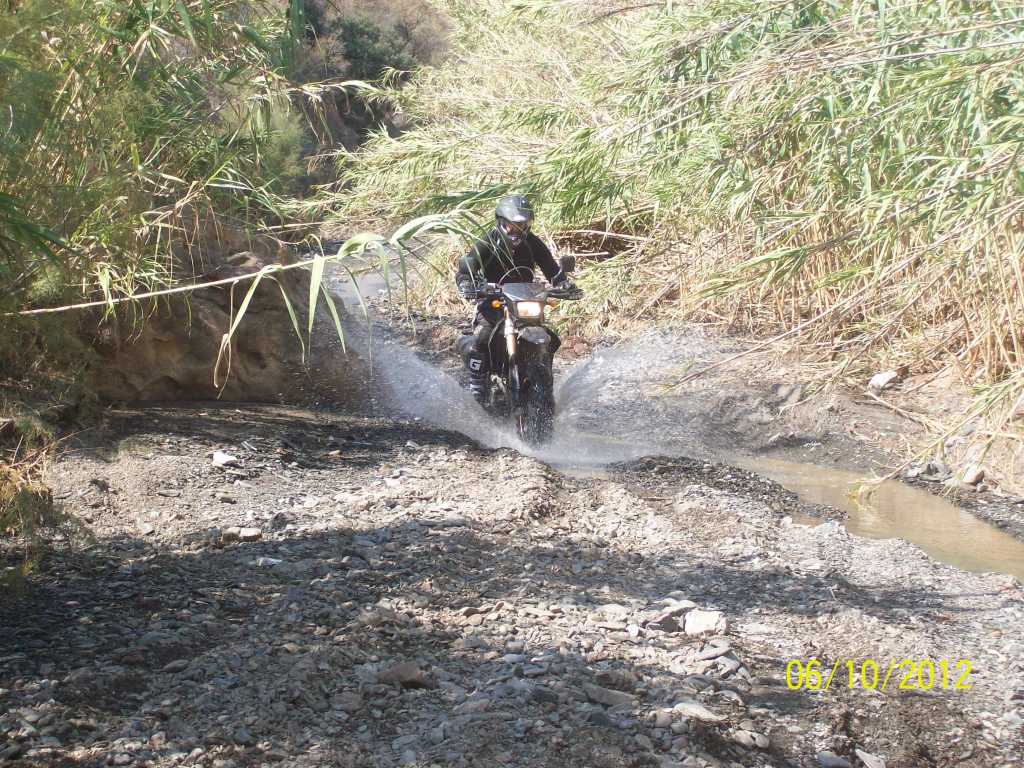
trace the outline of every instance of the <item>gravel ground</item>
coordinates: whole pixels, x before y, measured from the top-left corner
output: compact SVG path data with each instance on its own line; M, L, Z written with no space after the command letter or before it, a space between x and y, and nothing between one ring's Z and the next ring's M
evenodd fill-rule
M88 528L90 545L55 549L18 594L0 602L0 759L12 766L569 766L802 766L1018 766L1024 763L1024 591L1011 577L967 573L937 563L906 542L857 539L835 523L796 525L790 516L804 510L792 494L765 480L706 460L647 459L568 476L507 449L485 450L458 435L405 421L223 403L113 412L104 427L79 436L50 473L57 499ZM904 659L949 661L948 681L914 691L917 676L897 667L883 692L881 679ZM786 664L819 659L830 690L789 690ZM847 660L881 667L877 691L848 687ZM965 668L958 661L970 661L969 690L954 690Z

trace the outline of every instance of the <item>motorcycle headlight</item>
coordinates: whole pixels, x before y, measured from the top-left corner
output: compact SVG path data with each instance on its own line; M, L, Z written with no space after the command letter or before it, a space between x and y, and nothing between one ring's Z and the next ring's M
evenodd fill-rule
M522 302L517 302L516 306L518 316L525 318L536 318L541 317L543 311L541 302L533 301L526 301Z

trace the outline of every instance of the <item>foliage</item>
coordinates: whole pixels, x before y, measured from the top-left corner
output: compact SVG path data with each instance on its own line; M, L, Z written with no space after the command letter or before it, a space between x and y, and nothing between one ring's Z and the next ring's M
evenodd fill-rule
M383 51L418 64L437 64L447 49L448 28L445 18L430 0L306 0L305 4L311 32L320 39L328 38L341 22L356 21L376 28L382 37L391 41L390 51ZM397 70L401 67L389 65Z
M273 147L288 109L287 85L277 73L291 52L289 17L272 1L185 0L172 3L122 2L118 0L28 0L0 17L0 98L5 112L0 140L0 276L8 305L22 306L43 279L65 295L131 293L139 288L166 285L176 280L169 244L180 225L179 213L215 206L220 213L259 218L271 191L284 161L282 150L294 151L294 128L286 144Z
M393 83L403 82L418 65L437 61L446 45L445 27L440 16L427 0L303 0L306 37L289 69L289 77L295 82L312 82L345 77L362 83L386 79ZM312 121L318 144L323 147L340 145L352 150L372 128L390 122L393 112L391 103L360 90L357 94L335 93L326 104L320 119ZM334 181L329 168L322 168L318 182L328 184Z
M401 70L411 70L416 63L411 55L402 50L398 35L392 30L383 29L371 21L357 18L348 18L338 21L336 28L336 33L340 39L350 68L349 73L352 78L363 80L376 80L383 76L388 69Z
M337 215L351 222L468 205L484 214L496 195L513 188L528 191L541 202L541 222L554 242L581 255L592 300L579 308L578 323L592 326L609 313L619 325L656 312L769 334L783 334L809 357L833 361L832 375L862 378L879 366L924 373L952 366L983 395L965 419L988 418L978 437L1017 432L1018 404L1024 401L1024 276L1021 266L1024 201L1024 58L1020 50L1024 6L998 2L808 0L765 3L748 0L704 0L633 7L547 0L450 0L445 4L454 22L452 57L393 95L418 127L398 139L378 135L357 159L339 158L352 191L337 198Z
M34 567L43 538L56 532L70 533L74 527L71 520L55 508L50 489L39 480L53 444L52 429L40 416L17 403L6 400L0 402L0 541L17 543L16 551L5 547L0 553L8 561L0 567L0 587L10 589L19 585L19 580Z
M192 261L190 249L205 247L195 236L212 212L241 226L280 221L274 207L280 195L291 194L303 169L297 164L305 136L290 103L295 89L283 77L303 26L299 3L273 0L183 0L155 3L132 0L23 0L0 14L0 394L0 534L17 536L30 550L47 529L65 526L40 478L54 439L47 420L36 415L27 403L73 407L87 399L81 374L90 363L89 331L95 332L97 316L78 313L30 318L10 314L28 308L98 298L108 300L194 280L205 265Z

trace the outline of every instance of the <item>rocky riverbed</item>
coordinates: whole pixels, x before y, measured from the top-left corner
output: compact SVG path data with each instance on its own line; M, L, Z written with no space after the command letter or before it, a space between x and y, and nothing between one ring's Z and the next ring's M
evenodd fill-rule
M939 564L905 542L860 540L833 522L812 526L793 523L801 502L780 487L746 472L695 459L644 459L595 474L563 474L510 450L486 450L458 435L404 421L267 407L220 405L113 411L104 427L79 436L50 473L57 500L83 522L91 542L57 549L0 609L0 759L12 766L301 766L870 766L1019 766L1024 760L1024 591L1007 575L967 573ZM897 668L883 692L881 678L902 660L948 662L948 680ZM859 686L865 660L881 667L876 691ZM851 690L847 660L858 674Z

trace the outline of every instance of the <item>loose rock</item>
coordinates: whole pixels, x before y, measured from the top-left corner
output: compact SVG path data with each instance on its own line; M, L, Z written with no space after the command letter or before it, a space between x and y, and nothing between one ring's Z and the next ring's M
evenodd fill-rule
M886 768L886 761L882 758L860 749L855 749L855 754L864 764L865 768Z
M396 683L407 688L434 688L432 679L414 662L402 662L387 668L379 673L377 678L380 683Z
M212 462L215 467L229 467L238 466L239 462L238 458L228 453L217 450L213 454Z
M897 371L886 371L875 374L868 382L868 387L874 391L879 392L889 387L900 379Z
M850 763L847 759L837 755L829 751L824 751L817 754L816 758L821 768L852 768Z
M698 702L690 700L684 700L676 703L673 707L674 711L686 717L706 722L721 722L727 719L724 715L717 714Z
M720 634L726 632L728 628L728 623L724 614L719 611L708 611L695 608L686 614L684 631L688 635L699 635L707 633L715 633Z
M602 704L609 707L619 707L634 706L635 700L631 694L620 691L613 690L585 682L582 687L588 698L596 703Z
M975 485L979 483L984 479L986 474L984 468L979 465L969 465L963 472L961 476L961 481L967 485Z

